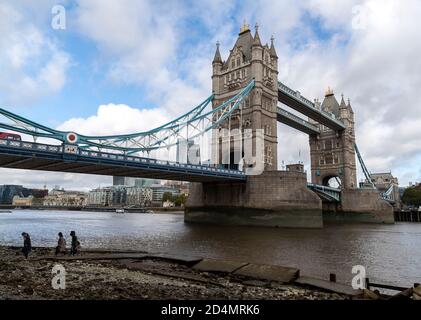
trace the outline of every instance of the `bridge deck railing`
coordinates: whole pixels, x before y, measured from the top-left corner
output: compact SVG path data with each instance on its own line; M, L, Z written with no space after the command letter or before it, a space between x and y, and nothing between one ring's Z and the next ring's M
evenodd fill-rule
M132 156L107 153L96 151L80 150L77 146L71 145L51 145L21 141L17 141L0 139L0 147L9 147L24 150L32 150L49 153L59 154L63 154L100 159L107 159L111 160L147 164L154 164L170 166L176 168L190 169L208 172L226 174L238 176L245 176L244 172L237 170L221 168L214 166L209 166L197 164L187 164L171 161Z

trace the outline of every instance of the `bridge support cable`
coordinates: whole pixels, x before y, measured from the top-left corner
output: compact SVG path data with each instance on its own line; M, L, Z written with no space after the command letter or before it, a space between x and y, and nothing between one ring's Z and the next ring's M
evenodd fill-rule
M180 140L191 141L195 139L202 139L204 134L211 130L219 127L224 121L229 120L234 111L238 110L245 99L249 94L254 86L254 80L252 80L234 96L212 110L213 94L197 106L188 112L174 120L157 128L144 132L121 135L97 136L88 136L72 132L65 132L47 127L22 117L0 108L0 128L31 136L35 142L37 138L46 138L55 140L63 145L71 145L86 151L108 152L130 156L131 155L144 155L145 153L149 155L153 151L167 149L178 146Z
M375 185L372 180L371 175L366 166L363 159L361 154L356 144L354 144L355 150L360 164L366 179L370 185L371 184L374 187L372 188L376 188Z
M359 161L362 168L364 174L368 183L371 184L372 188L378 190L378 189L373 181L373 180L370 173L367 168L364 162L361 154L356 144L354 144L357 155ZM389 201L387 202L394 203L395 201L393 191L395 187L393 183L391 183L388 187L386 191L382 192L380 192L380 197L384 200Z

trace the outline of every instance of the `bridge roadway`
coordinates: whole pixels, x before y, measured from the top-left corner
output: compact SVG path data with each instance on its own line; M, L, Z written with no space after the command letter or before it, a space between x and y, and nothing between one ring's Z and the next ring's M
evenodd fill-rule
M202 165L182 164L174 162L131 156L92 151L80 150L74 146L49 145L22 141L0 140L0 167L7 168L47 171L79 173L112 176L125 176L194 182L245 181L246 177L242 171L211 167Z
M0 167L7 168L88 174L115 176L124 176L196 182L246 181L246 176L242 171L225 169L199 165L181 164L174 162L146 158L83 150L79 150L76 146L69 146L51 145L21 141L4 140L0 139ZM340 201L340 190L323 186L308 184L308 188L319 194L324 200L338 202Z
M313 102L301 96L299 92L292 89L280 82L278 82L278 101L303 114L325 126L335 131L340 131L345 129L344 124L340 120L333 118L330 114L320 110L316 108Z

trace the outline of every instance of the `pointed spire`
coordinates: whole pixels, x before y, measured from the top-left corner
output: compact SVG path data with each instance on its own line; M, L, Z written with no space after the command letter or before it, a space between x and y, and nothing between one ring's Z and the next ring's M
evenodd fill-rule
M270 53L271 57L276 58L278 58L275 48L274 43L274 36L271 37L271 42Z
M220 44L218 40L218 42L216 44L217 47L214 58L213 63L222 63L222 60L221 55L219 49Z
M243 32L247 32L251 29L249 29L249 25L247 23L245 18L244 21L244 22L241 28L240 29L240 34L245 33Z
M348 102L347 106L351 111L353 114L353 110L351 106L351 102L349 98L348 97Z
M334 93L330 86L328 86L328 88L325 92L325 97L332 96L334 95Z
M345 105L344 94L340 95L342 96L341 100L340 107L343 108L347 107L346 103Z
M255 34L253 44L252 46L262 46L260 38L258 31L259 26L258 25L256 22L255 29Z

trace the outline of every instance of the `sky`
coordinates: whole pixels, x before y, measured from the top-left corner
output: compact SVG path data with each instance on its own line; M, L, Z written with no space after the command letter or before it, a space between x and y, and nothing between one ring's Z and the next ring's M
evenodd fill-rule
M156 127L192 108L211 94L211 64L217 40L221 43L221 55L226 59L245 20L252 27L258 22L261 40L268 43L273 35L279 59L279 80L300 92L309 99L322 98L327 87L332 87L338 99L342 93L350 100L355 113L357 143L369 170L373 172L392 172L405 187L410 182L421 181L421 104L417 95L421 86L421 38L418 33L421 28L421 0L301 0L244 0L240 1L204 0L106 0L36 0L0 0L0 107L48 126L89 135L113 134L142 131ZM51 187L58 185L68 189L87 189L111 184L111 177L0 169L0 184L20 184L31 187ZM278 156L280 164L303 161L308 171L310 162L308 136L279 123L278 128ZM65 29L55 27L56 5L65 8Z

